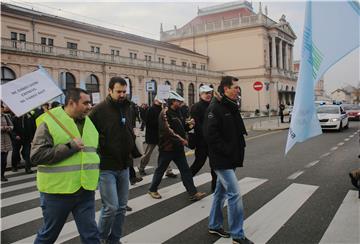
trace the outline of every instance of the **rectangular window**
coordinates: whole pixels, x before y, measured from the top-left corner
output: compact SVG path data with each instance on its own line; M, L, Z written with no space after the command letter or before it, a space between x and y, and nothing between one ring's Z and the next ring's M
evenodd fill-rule
M134 59L137 59L137 53L134 53L134 57L133 55Z
M120 51L118 50L116 50L116 56L120 56Z
M158 59L160 64L161 63L164 64L164 58L159 57Z
M23 42L26 42L26 35L22 33L20 33L19 36L19 40Z
M42 45L46 45L46 42L47 38L43 37L41 37L41 43Z
M131 51L129 54L131 59L133 59L133 53Z
M187 63L186 62L182 62L182 66L185 67L187 66Z
M67 48L70 49L77 49L77 43L67 42Z
M148 55L144 55L145 61L148 61Z
M100 53L100 47L96 47L95 50L96 53Z
M91 52L94 52L95 51L95 47L93 46L91 46Z
M195 69L196 69L196 64L192 64L192 68Z
M176 65L176 60L171 60L171 65Z
M15 32L11 32L11 40L17 40L17 33Z
M48 46L54 46L54 40L52 38L48 38Z
M115 50L113 49L111 49L111 55L114 56L115 54Z
M206 67L205 64L201 64L201 70L205 70Z
M144 55L145 59L145 61L151 61L151 56L149 55Z
M130 52L130 58L133 59L137 59L137 53Z

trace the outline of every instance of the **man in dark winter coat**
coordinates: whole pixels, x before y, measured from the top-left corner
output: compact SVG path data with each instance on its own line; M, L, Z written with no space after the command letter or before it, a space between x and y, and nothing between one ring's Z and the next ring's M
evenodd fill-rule
M185 155L184 146L188 144L186 133L186 129L185 122L179 111L181 104L184 100L180 95L171 90L168 102L169 107L162 110L159 117L159 149L158 166L155 171L149 191L150 196L156 199L160 199L161 197L157 190L164 174L170 162L174 161L180 171L182 182L190 196L190 200L195 201L202 199L206 194L202 192L198 192L194 184L188 164Z
M194 133L195 143L194 141L195 147L195 159L193 163L190 167L192 172L192 176L195 176L204 165L208 156L208 148L203 135L203 127L204 117L211 100L213 92L213 88L207 85L204 85L199 88L200 94L200 100L191 107L190 115L195 121ZM216 185L216 173L211 169L212 183L211 187L213 193Z
M245 143L244 135L247 134L243 121L240 114L237 100L240 89L238 79L230 76L226 76L222 78L218 90L221 96L213 99L207 110L207 116L204 128L204 135L208 144L210 165L217 174L217 181L209 218L209 233L215 234L227 238L231 236L235 244L253 243L245 237L243 226L244 217L242 200L237 178L235 172L235 168L243 166ZM223 219L222 212L226 197L228 200L228 221L230 230L230 234L223 230Z

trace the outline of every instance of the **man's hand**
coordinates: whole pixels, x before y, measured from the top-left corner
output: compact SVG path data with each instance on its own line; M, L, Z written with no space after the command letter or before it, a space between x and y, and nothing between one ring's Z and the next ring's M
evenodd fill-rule
M81 138L74 138L73 140L78 148L81 150L84 149L84 144Z
M183 146L187 146L188 145L188 141L184 139L182 140L181 141L181 142Z

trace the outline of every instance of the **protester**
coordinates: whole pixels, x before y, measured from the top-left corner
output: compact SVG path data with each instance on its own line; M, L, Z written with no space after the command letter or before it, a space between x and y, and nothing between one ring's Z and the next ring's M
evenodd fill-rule
M239 83L237 78L229 76L222 77L218 90L220 95L213 99L207 110L207 114L204 129L204 135L208 144L210 165L218 176L209 218L209 233L228 238L231 236L234 244L253 243L245 237L243 226L244 216L242 199L235 171L236 167L242 167L244 158L245 144L244 134L247 134L244 124L239 111L237 99L240 91ZM230 234L223 229L223 216L222 212L226 198L228 201L227 213Z
M140 175L146 175L145 168L149 162L150 160L151 155L154 149L157 145L159 141L159 116L162 109L162 104L166 103L165 102L156 96L153 105L148 109L146 119L145 144L146 143L147 144L145 150L145 152L141 159L140 163L139 170ZM172 171L170 165L167 169L167 170L165 175L170 178L176 178L177 176Z
M279 114L281 122L282 123L284 123L284 115L285 105L281 103L279 106Z
M131 113L130 102L126 96L127 83L122 77L112 77L109 82L108 93L107 98L92 109L90 116L99 133L100 174L99 188L102 202L101 212L98 226L102 243L119 243L121 238L129 192L129 167L132 163L132 158L131 153L135 145L133 127L133 123Z
M180 172L182 181L189 195L191 201L196 201L202 199L206 194L202 192L198 192L194 184L185 154L184 147L188 143L186 139L186 127L185 122L180 115L180 111L179 111L181 104L184 100L180 95L173 91L171 91L168 101L168 107L162 110L159 117L159 147L158 166L155 171L149 191L150 196L156 199L160 199L161 197L157 190L164 174L171 161L174 161Z
M12 150L12 148L11 133L13 129L13 125L10 117L8 113L9 111L8 107L3 104L3 102L1 102L1 182L5 182L9 180L5 177L5 171L6 169L8 152Z
M13 140L12 163L12 171L17 172L21 160L20 151L22 156L25 162L25 171L27 174L34 173L31 169L30 155L31 147L31 142L34 136L36 128L35 119L31 113L27 113L19 117L13 116L13 123L14 127L13 132Z
M200 94L200 100L191 107L190 116L195 120L194 135L195 155L195 159L193 163L190 167L193 177L198 173L205 163L208 156L208 147L204 139L203 132L203 128L204 116L212 98L213 89L207 85L204 85L199 88ZM211 168L212 181L211 188L212 192L214 192L216 184L216 174Z
M38 165L37 170L37 186L40 193L40 200L43 216L43 225L36 235L35 243L54 243L58 237L66 221L69 214L72 213L78 229L82 243L100 243L98 230L95 219L95 191L97 187L99 175L99 158L96 152L98 144L98 132L90 119L86 116L91 107L90 95L85 91L79 88L73 88L67 91L65 102L65 106L52 109L49 114L42 115L41 122L36 131L31 152L31 160Z

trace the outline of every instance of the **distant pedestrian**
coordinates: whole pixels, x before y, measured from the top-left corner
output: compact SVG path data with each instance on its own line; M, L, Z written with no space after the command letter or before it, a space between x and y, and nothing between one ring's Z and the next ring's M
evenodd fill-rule
M86 91L79 88L73 88L67 91L64 108L58 107L49 111L52 115L46 114L41 118L41 122L36 131L31 152L31 160L38 165L37 172L37 186L40 193L40 200L43 216L43 225L38 232L34 244L42 244L55 243L70 213L73 215L82 243L87 244L100 243L98 230L95 219L95 191L98 185L99 171L99 158L96 152L98 144L98 133L95 127L91 121L86 115L89 111L91 107L90 95ZM62 128L67 128L67 132ZM61 125L56 120L60 121Z
M213 99L207 110L207 116L204 127L204 135L208 144L210 165L217 174L217 182L213 198L209 219L209 233L227 238L231 236L234 244L254 243L245 237L243 226L244 218L242 199L235 171L236 167L242 167L243 165L245 146L245 141L244 137L247 133L242 119L240 114L237 100L240 90L238 79L230 76L226 76L222 78L218 90L221 95ZM228 202L227 213L230 234L223 229L223 212L224 203L227 198Z
M208 147L204 138L203 134L204 116L212 98L213 89L207 85L204 85L199 88L200 94L200 100L191 107L190 116L195 120L194 135L195 143L194 141L195 147L195 159L193 163L190 167L193 177L198 173L205 163L208 156ZM212 192L214 192L216 184L216 174L211 168L212 181L211 188Z
M154 100L153 105L148 109L146 117L146 121L145 141L146 145L145 152L141 159L139 168L139 172L142 176L146 175L145 168L148 164L152 153L159 141L159 116L162 109L162 106L165 102L156 96ZM165 175L170 178L177 178L176 174L173 173L170 165L167 170Z
M168 101L168 108L165 108L161 111L159 119L159 147L158 166L155 171L149 191L150 196L156 199L160 199L162 197L158 192L158 187L167 168L170 162L174 161L180 172L182 181L189 195L191 201L196 201L202 199L206 194L202 192L198 192L194 184L192 176L185 155L184 147L188 142L186 138L186 127L185 122L182 118L179 111L181 104L184 100L180 95L173 91L171 91Z
M8 112L10 112L7 106L2 102L1 103L1 181L4 182L9 180L5 177L5 171L6 169L8 152L12 150L12 146L11 135L13 129L13 125L10 116Z
M135 171L134 166L133 157L131 160L131 164L129 167L129 176L130 184L133 185L137 183L142 181L143 179L140 175L140 177L137 176ZM132 123L131 125L135 136L134 128L135 129L136 127L136 120L138 116L138 106L133 102L129 100L130 101L130 105L131 123Z
M93 108L89 116L98 130L99 134L100 173L99 188L102 204L101 212L98 225L100 233L100 238L103 243L119 243L122 233L128 199L129 189L129 166L132 165L132 157L131 153L135 145L132 116L131 104L126 96L127 82L122 77L111 77L108 88L108 95L106 99Z
M282 123L284 123L284 115L285 105L281 103L279 106L279 114L281 122Z

